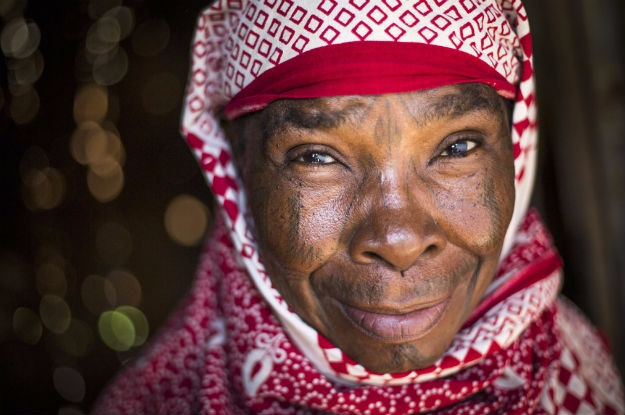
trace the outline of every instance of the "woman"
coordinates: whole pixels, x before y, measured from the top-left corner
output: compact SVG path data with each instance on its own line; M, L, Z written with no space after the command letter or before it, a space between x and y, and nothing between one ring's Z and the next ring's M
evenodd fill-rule
M193 65L182 130L202 167L223 214L207 244L194 287L185 304L162 331L145 356L123 371L95 407L99 413L426 413L623 413L622 389L607 351L594 330L572 306L556 296L561 280L560 261L536 213L527 208L534 174L536 123L529 25L520 1L317 1L310 2L272 1L218 2L201 14L193 50Z

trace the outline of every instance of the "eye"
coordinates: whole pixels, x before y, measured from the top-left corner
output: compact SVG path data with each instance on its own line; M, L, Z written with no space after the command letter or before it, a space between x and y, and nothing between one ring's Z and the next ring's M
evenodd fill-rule
M328 154L318 151L309 151L294 157L293 161L305 164L316 165L325 165L332 164L337 162L337 160Z
M463 157L469 154L472 150L476 148L478 144L476 141L469 139L461 139L456 141L447 147L441 154L442 157Z

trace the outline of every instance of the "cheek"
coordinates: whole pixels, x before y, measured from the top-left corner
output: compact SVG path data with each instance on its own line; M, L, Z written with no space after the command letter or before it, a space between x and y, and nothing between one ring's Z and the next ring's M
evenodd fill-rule
M514 178L512 169L501 169L485 168L481 172L460 179L456 179L445 186L438 186L438 191L434 191L437 204L440 210L439 224L445 228L451 242L464 247L474 253L481 256L490 255L498 255L511 217L514 203Z
M282 175L269 173L261 181L256 178L256 182L275 183L271 186L246 186L255 223L257 236L264 260L271 262L289 275L306 275L327 261L336 251L340 245L340 238L346 217L346 196L334 188L326 188L322 191L313 189L299 182L281 178Z

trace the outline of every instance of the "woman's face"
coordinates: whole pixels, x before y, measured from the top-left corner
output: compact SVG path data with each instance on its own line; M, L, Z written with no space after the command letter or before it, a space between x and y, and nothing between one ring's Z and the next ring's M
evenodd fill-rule
M259 113L237 121L231 135L254 219L261 256L272 281L293 311L361 365L376 372L401 372L428 366L441 356L479 301L495 273L501 249L514 204L514 168L508 116L505 102L489 87L471 84L443 87L414 93L277 101Z

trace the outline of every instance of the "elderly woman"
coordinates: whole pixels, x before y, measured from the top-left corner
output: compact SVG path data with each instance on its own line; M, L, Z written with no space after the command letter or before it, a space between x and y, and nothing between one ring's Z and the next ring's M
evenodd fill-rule
M307 1L219 1L200 15L182 130L202 167L221 213L203 255L193 291L144 355L120 374L95 406L98 413L230 413L299 414L317 413L390 414L439 413L452 414L515 414L624 413L620 382L600 337L572 305L557 296L561 282L560 261L536 212L527 209L535 169L536 121L531 42L527 18L519 0Z

